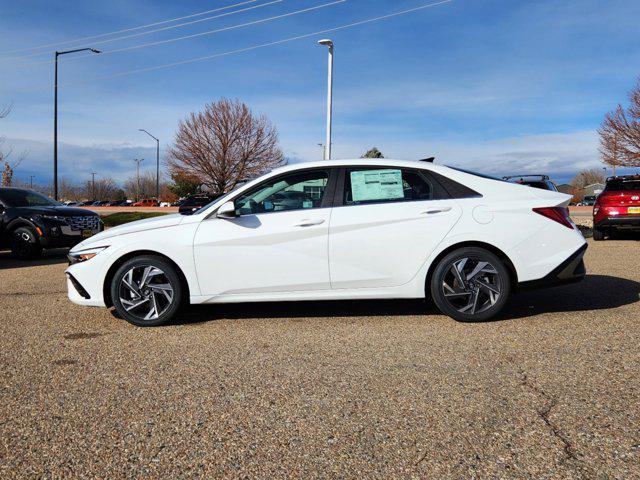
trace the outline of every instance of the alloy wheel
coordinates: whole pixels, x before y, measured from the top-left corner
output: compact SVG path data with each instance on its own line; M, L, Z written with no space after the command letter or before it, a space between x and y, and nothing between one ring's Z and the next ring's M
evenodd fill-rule
M133 267L126 272L121 279L119 287L119 299L122 306L130 315L145 321L158 319L172 305L174 298L174 290L165 272L156 266L150 265L140 265Z
M469 315L473 315L486 311L497 303L502 293L502 280L498 271L490 262L465 257L456 260L449 266L442 280L442 292L446 301L458 312Z

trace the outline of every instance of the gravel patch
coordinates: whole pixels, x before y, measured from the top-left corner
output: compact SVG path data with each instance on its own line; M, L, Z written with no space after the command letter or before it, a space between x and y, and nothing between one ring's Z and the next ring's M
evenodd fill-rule
M77 307L66 300L63 255L21 264L0 255L0 477L205 478L323 477L418 478L640 478L640 299L640 245L637 240L591 242L586 257L588 276L581 284L515 295L498 321L476 324L458 323L437 313L429 303L418 301L313 302L192 307L172 326L139 330L114 316L108 310Z

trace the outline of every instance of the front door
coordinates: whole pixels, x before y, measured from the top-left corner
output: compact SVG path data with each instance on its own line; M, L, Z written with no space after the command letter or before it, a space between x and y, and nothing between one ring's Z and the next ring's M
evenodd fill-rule
M461 207L444 192L437 182L425 172L411 169L380 167L357 167L344 170L342 206L336 206L332 214L329 235L329 249L331 284L333 289L389 287L403 285L412 279L432 252L456 223L461 215Z
M203 221L198 228L194 240L194 257L201 290L204 295L223 295L318 290L330 288L328 265L328 233L331 208L325 197L325 191L331 173L329 169L314 169L305 171L286 174L268 180L235 199L237 217L231 219L211 218Z

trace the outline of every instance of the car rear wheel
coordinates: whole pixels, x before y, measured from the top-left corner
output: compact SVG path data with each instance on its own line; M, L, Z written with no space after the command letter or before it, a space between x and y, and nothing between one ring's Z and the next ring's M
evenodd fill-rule
M599 228L595 227L593 229L593 237L594 241L600 241L605 239L605 231Z
M127 261L116 271L111 284L111 297L118 314L131 323L139 327L158 326L166 323L174 318L178 311L182 302L184 289L179 276L174 266L161 257L155 256L140 256Z
M13 230L11 237L12 238L11 249L14 256L20 259L30 259L38 257L42 253L42 248L39 243L37 236L34 230L30 227L22 226Z
M441 312L459 321L472 322L488 320L500 312L505 304L511 289L511 283L509 273L502 260L492 253L484 249L476 247L465 247L448 254L438 263L431 278L430 290L435 303Z

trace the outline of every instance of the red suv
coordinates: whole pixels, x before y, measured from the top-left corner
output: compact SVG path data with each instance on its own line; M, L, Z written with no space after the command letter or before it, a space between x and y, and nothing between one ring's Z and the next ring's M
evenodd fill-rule
M159 206L159 202L157 200L151 199L144 199L137 202L133 203L132 207L155 207Z
M640 231L640 175L613 176L607 179L604 191L597 198L593 210L593 240L603 240L607 234L619 229Z

